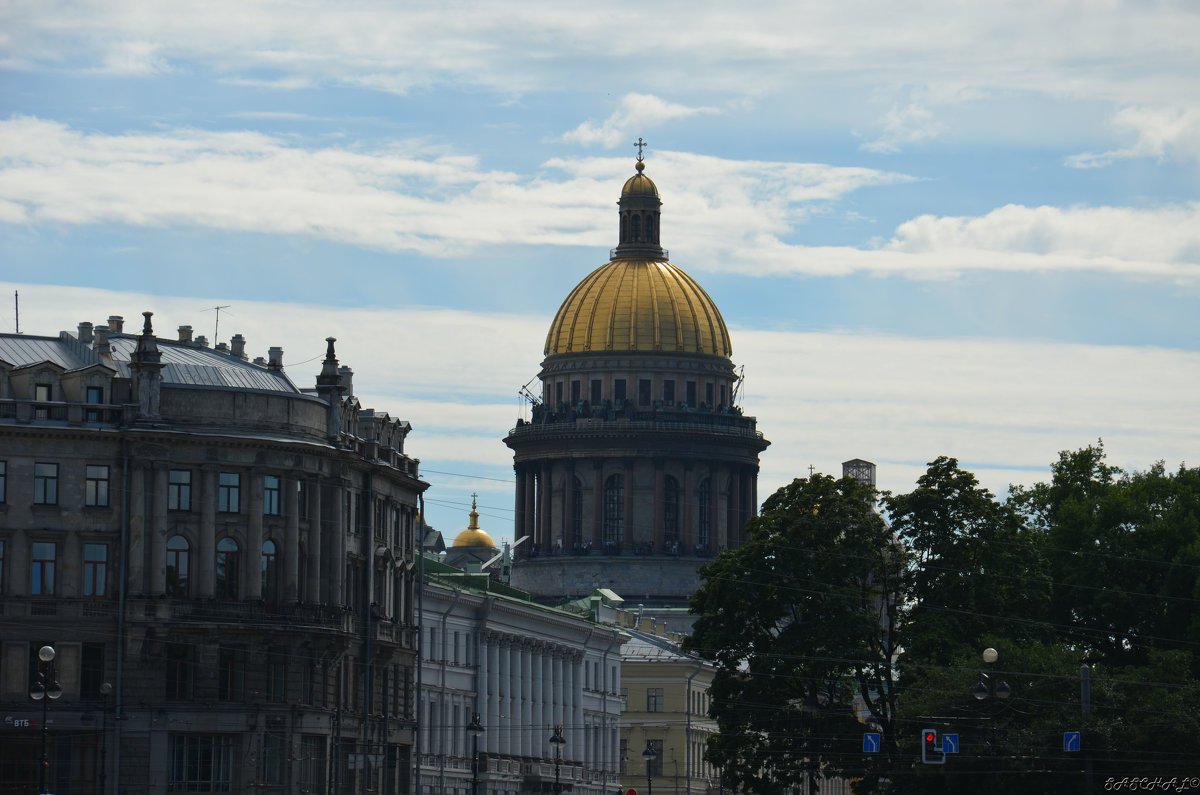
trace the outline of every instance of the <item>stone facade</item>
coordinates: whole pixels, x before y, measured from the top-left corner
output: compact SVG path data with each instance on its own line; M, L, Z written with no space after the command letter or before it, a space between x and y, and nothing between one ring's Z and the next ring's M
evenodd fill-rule
M147 312L141 335L125 334L120 318L54 337L0 336L0 711L13 718L0 727L0 792L33 792L43 735L49 760L47 792L139 795L181 790L245 793L410 792L416 724L416 528L424 482L403 447L409 423L361 407L352 393L352 373L337 363L332 338L315 388L299 390L284 373L278 348L265 360L246 361L243 339L212 351L185 326L176 340L157 339ZM64 692L54 703L30 701L38 647L55 646L54 674ZM41 732L42 703L49 721Z

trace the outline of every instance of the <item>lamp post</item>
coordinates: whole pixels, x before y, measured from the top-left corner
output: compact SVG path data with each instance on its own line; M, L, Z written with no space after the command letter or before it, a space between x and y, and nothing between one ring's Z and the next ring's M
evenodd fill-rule
M46 776L49 765L47 753L47 711L49 700L55 700L61 697L63 693L61 685L57 682L54 661L57 652L51 645L43 645L38 652L38 671L37 680L30 689L30 698L42 703L41 755L39 769L39 793L46 793Z
M548 741L554 746L555 754L555 776L554 795L560 795L561 791L560 776L560 770L562 755L562 748L567 743L562 733L563 727L560 725L555 726L554 732Z
M989 672L981 672L981 679L971 692L978 701L988 700L992 702L990 706L989 753L991 764L990 791L994 793L996 788L997 749L996 730L996 721L1005 701L1012 695L1012 690L1006 681L996 681L991 671L991 667L998 658L998 653L994 648L988 647L982 653L983 660L989 667Z
M108 723L107 698L111 693L113 688L112 684L108 682L103 682L99 691L102 698L102 726L101 749L100 786L100 795L106 795L106 787L107 769L106 756Z
M478 744L479 738L485 730L480 721L480 717L478 712L473 712L471 721L466 728L467 732L472 738L473 745L472 762L472 795L479 795L478 790L479 759Z
M647 744L645 749L642 754L645 761L647 781L647 795L652 795L652 763L656 760L658 756L652 745L652 741L647 740Z

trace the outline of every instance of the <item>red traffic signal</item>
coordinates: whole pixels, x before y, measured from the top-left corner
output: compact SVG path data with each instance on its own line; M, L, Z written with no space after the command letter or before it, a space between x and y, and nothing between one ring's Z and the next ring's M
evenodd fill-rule
M926 764L945 764L945 755L938 741L938 733L936 729L922 729L922 762Z

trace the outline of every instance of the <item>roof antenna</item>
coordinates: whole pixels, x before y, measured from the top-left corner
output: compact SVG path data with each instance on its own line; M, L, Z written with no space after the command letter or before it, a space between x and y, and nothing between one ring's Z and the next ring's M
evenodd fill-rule
M230 308L231 305L221 305L206 309L202 311L215 311L216 316L214 327L213 344L215 348L219 341L218 331L219 327L219 317L221 309L225 309Z
M19 291L14 290L14 301L15 323L15 333L20 335L19 316Z

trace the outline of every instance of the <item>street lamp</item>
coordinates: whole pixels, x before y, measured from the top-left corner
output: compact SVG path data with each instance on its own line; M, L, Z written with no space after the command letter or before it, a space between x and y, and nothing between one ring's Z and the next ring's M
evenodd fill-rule
M102 698L102 726L101 749L100 790L101 795L106 795L106 787L107 769L106 758L107 742L108 720L107 699L113 689L112 683L104 682L101 686L99 691Z
M558 795L561 793L560 774L560 770L562 755L562 748L567 743L562 733L563 727L560 725L555 726L554 732L548 741L554 746L555 752L555 778L554 795Z
M41 759L39 769L39 793L46 793L46 776L49 765L47 753L47 710L49 700L56 700L62 696L63 691L56 678L54 662L56 651L51 645L43 645L38 652L38 671L37 680L30 689L30 698L42 703Z
M642 754L645 761L647 780L647 795L652 795L652 763L656 760L658 756L652 745L652 741L647 740L647 744L645 749Z
M981 672L981 678L971 692L977 701L992 700L994 702L990 707L989 753L991 761L990 789L994 794L996 787L997 750L996 731L996 720L1006 701L1012 694L1012 690L1006 681L996 681L990 672ZM990 667L998 660L998 653L994 648L988 647L982 653L983 661Z
M478 742L479 738L485 730L480 721L480 717L478 712L473 712L471 721L466 728L467 733L472 737L473 745L472 774L472 795L478 795L478 785L479 761Z

